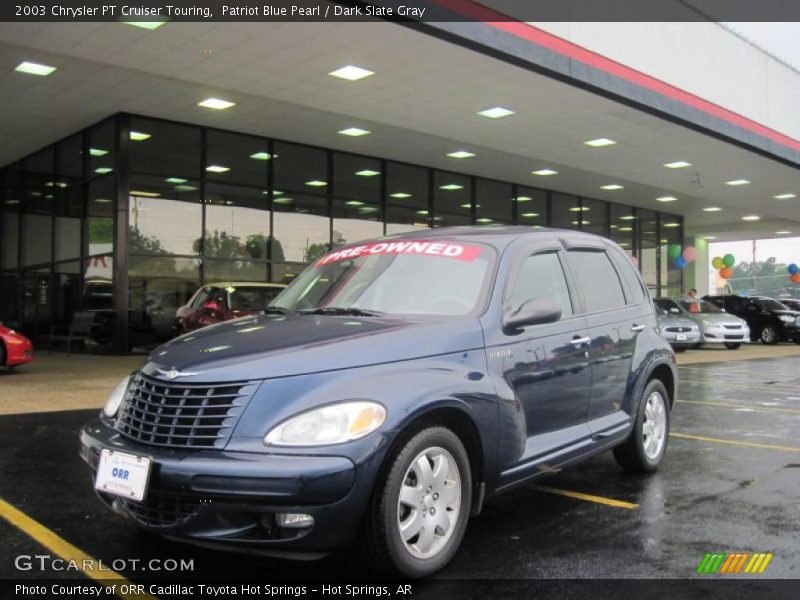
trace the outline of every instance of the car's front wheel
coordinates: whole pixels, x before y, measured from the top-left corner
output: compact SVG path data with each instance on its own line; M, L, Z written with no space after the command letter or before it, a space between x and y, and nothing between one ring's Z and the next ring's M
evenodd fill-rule
M655 471L662 461L668 442L670 422L670 410L669 397L664 385L660 380L654 379L649 382L642 395L633 429L628 439L622 444L614 448L614 455L617 463L627 471L638 473L647 473Z
M449 429L433 425L417 433L399 448L390 459L384 476L377 481L370 507L358 543L364 559L380 572L409 577L424 577L441 569L452 559L462 540L470 513L472 481L468 455L460 439Z
M760 336L761 342L766 345L772 345L778 343L778 337L776 329L772 326L765 326L762 330Z

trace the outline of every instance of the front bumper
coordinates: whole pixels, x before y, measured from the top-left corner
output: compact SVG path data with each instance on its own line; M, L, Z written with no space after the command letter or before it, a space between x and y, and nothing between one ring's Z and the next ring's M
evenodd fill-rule
M277 554L306 553L322 553L348 543L358 531L371 491L379 460L368 460L358 466L348 458L339 456L313 456L294 454L259 454L218 450L171 450L138 443L123 437L102 418L97 418L84 426L80 431L81 455L96 473L100 453L104 448L152 457L153 463L147 495L142 503L99 492L100 499L110 508L134 521L137 526L178 540L233 549ZM303 513L315 517L313 526L300 529L279 527L275 516L279 513Z
M699 329L687 332L674 332L663 330L661 334L664 339L673 346L683 347L684 346L690 346L702 342L702 335ZM679 335L683 337L683 339L679 339Z
M702 343L750 343L750 332L748 326L716 325L710 326L703 326L702 333Z

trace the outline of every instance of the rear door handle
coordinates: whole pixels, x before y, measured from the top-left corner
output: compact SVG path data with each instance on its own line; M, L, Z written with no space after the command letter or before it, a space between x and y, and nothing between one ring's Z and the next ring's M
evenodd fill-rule
M631 327L631 331L634 332L641 332L645 330L645 325L641 324L642 325L634 325Z
M584 337L580 338L576 337L571 340L571 344L575 346L579 346L581 345L588 344L592 341L590 337Z

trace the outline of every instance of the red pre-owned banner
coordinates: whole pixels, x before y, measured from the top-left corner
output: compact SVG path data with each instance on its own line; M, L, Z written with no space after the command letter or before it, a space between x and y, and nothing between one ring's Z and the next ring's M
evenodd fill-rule
M318 260L315 266L319 266L347 259L355 258L361 256L395 254L407 254L433 256L437 256L471 262L480 255L482 249L480 246L456 243L444 242L416 241L399 241L397 242L379 242L349 247L329 253Z

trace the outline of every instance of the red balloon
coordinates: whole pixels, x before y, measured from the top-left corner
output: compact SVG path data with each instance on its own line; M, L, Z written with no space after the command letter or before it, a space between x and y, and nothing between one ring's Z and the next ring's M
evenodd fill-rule
M790 277L791 282L795 284L800 284L800 272L792 275Z
M719 272L720 277L721 277L726 280L731 278L733 274L733 270L729 267L723 267Z

